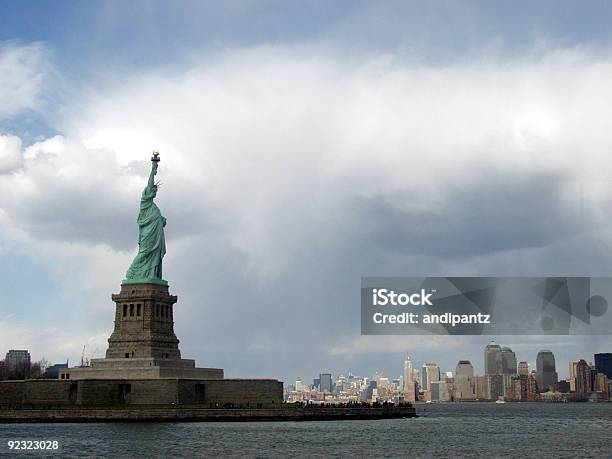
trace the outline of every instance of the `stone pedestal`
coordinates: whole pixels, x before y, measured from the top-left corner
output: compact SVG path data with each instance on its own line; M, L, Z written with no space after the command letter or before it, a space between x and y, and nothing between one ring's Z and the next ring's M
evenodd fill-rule
M112 300L116 303L114 329L108 341L109 345L104 359L93 359L88 367L77 367L61 370L59 379L115 379L119 378L130 379L186 378L199 379L223 379L223 369L207 368L196 368L194 360L180 358L179 341L174 332L174 305L177 301L177 297L169 294L169 286L146 282L146 284L122 284L120 294L112 294Z
M123 284L120 293L112 295L112 299L116 304L114 330L109 339L109 347L106 353L106 358L111 359L137 358L180 359L179 341L174 332L173 306L177 301L177 297L169 294L169 287L156 284Z

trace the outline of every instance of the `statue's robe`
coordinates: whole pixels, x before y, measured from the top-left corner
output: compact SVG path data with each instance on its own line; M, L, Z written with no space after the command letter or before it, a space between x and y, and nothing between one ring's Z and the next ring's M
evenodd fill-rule
M127 280L142 281L149 279L158 280L162 280L162 259L166 252L164 232L165 219L161 214L159 209L153 201L154 197L154 191L148 187L142 193L139 216L138 215L139 235L139 251L127 272L126 276Z

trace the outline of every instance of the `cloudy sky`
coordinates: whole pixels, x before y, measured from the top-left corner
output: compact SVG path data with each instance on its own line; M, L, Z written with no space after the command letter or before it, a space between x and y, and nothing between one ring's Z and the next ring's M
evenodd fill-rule
M360 337L360 277L383 275L536 275L612 276L612 39L612 4L604 1L410 2L242 1L230 2L52 2L2 2L0 12L0 354L11 348L29 348L34 359L77 362L85 344L88 357L102 357L112 326L115 293L137 249L137 212L153 148L161 150L159 207L168 219L164 273L179 300L174 318L183 354L204 366L222 366L228 375L310 379L320 372L400 375L404 353L409 352L416 364L433 360L449 371L465 357L482 373L484 345L492 338L515 349L519 359L534 362L538 349L549 348L556 354L560 376L567 376L567 361L612 349L612 337Z

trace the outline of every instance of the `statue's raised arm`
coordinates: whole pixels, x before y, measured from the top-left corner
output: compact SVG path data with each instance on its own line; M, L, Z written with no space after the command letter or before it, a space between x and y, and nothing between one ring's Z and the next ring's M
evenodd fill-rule
M151 170L148 181L147 186L143 192L143 198L145 194L150 195L154 198L157 192L158 186L154 181L155 177L157 174L159 160L159 152L154 151L151 159L152 165Z
M159 153L154 151L152 159L152 166L147 185L142 193L139 216L138 215L139 235L138 243L139 247L138 253L127 272L126 277L123 283L153 283L168 284L162 278L162 259L166 252L164 230L166 220L154 202L159 186L154 180L157 173L159 158Z

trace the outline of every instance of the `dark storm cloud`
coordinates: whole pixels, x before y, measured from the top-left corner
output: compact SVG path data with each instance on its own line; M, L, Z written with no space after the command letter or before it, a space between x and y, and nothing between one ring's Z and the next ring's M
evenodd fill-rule
M475 171L482 177L475 181L456 179L433 185L443 191L444 203L428 209L421 208L414 210L404 204L424 197L412 191L398 192L390 196L376 196L351 202L356 216L355 228L364 228L366 246L397 254L427 256L451 259L469 256L480 256L494 252L546 246L576 233L587 230L587 223L578 219L578 197L568 203L565 193L571 183L566 175L541 172L516 174L485 168ZM431 171L432 180L435 181L435 171Z

